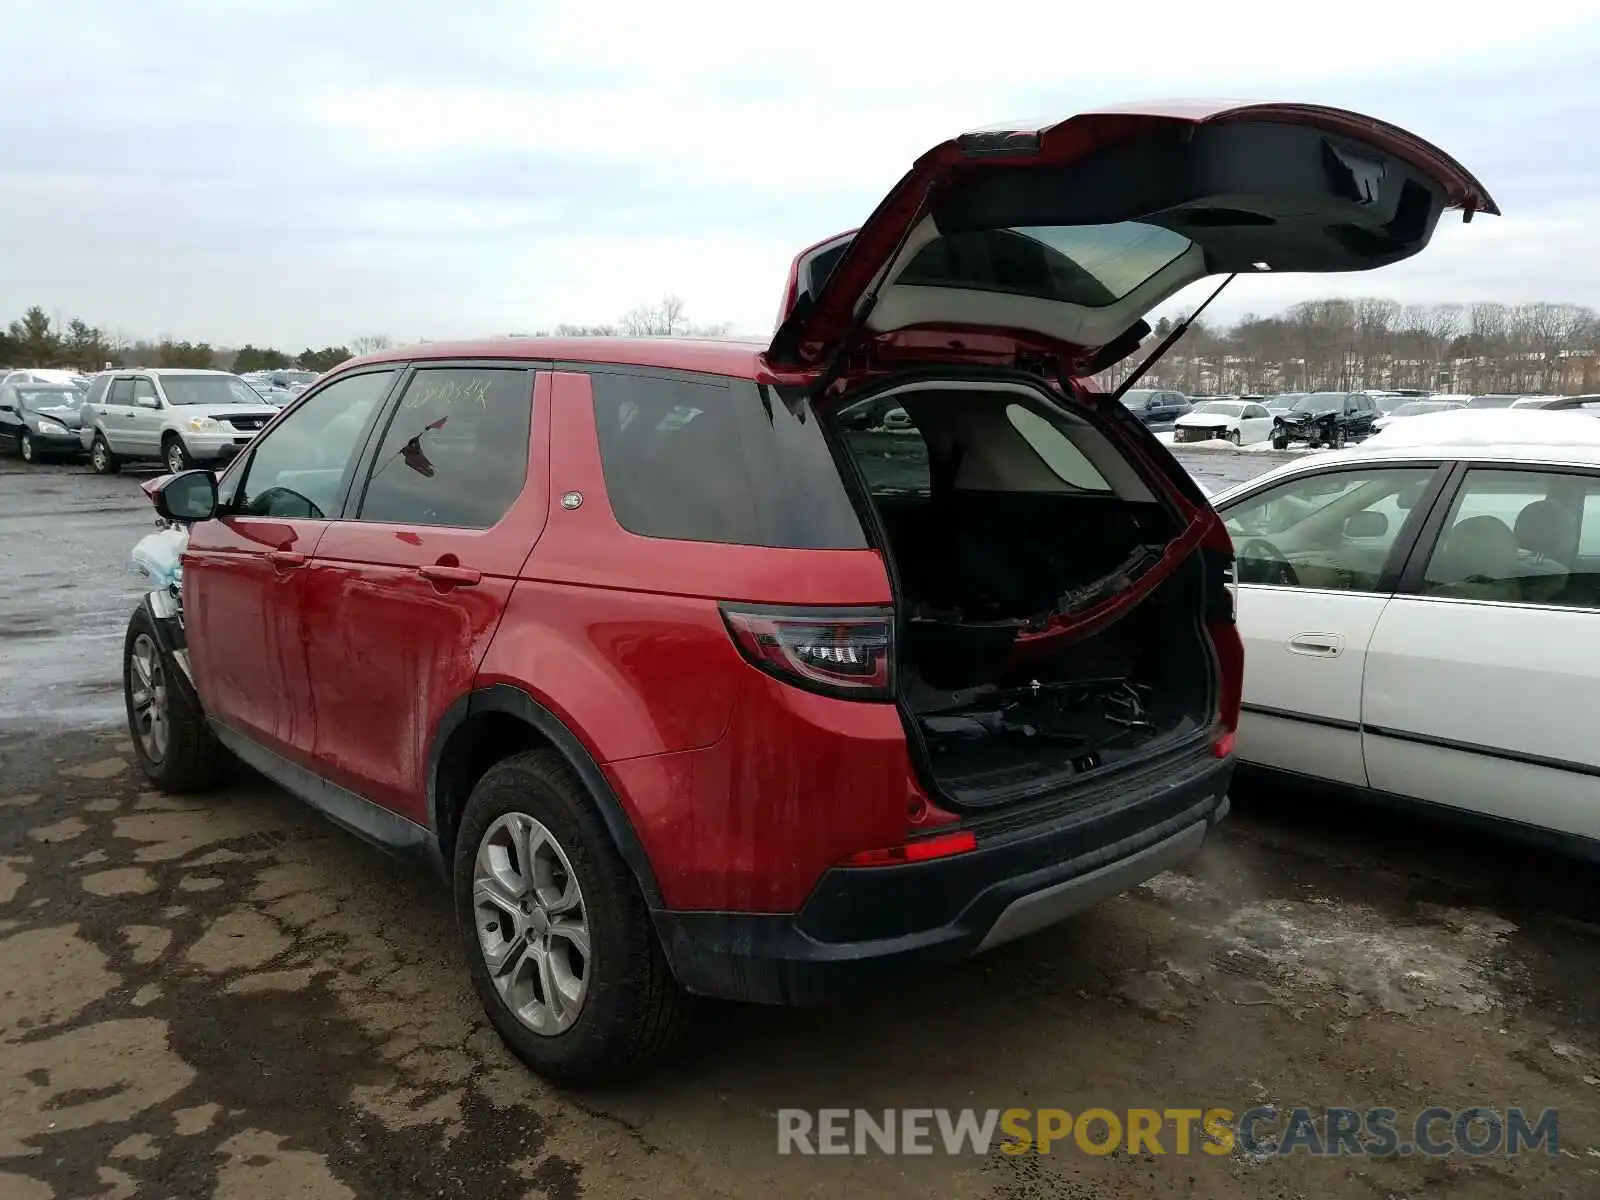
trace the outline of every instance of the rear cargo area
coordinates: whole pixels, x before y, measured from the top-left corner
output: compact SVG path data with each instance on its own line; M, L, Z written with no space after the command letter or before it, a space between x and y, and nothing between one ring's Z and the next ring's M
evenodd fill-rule
M899 615L897 662L900 697L939 791L957 808L986 808L1027 799L1158 751L1207 729L1215 703L1212 661L1204 628L1203 565L1196 554L1148 596L1087 637L1052 635L1052 617L1072 614L1116 596L1153 563L1180 529L1172 510L1127 463L1112 441L1085 419L1056 410L1019 390L943 389L929 383L900 396L902 413L879 427L848 429L841 435L865 480L895 577Z

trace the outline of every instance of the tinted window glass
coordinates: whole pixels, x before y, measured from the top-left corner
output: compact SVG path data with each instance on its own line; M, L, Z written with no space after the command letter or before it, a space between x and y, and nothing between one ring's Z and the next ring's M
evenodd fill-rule
M500 520L522 492L526 480L532 412L533 372L527 369L433 368L418 371L409 382L380 445L359 513L360 520L484 529Z
M159 402L155 388L152 382L146 378L137 378L132 385L132 402L137 405L149 407L159 407Z
M1002 228L950 234L927 243L902 273L896 283L1003 292L1090 307L1102 307L1123 298L1191 248L1192 243L1182 235L1161 227L1133 221L1099 225Z
M132 405L133 385L134 381L130 378L116 378L110 387L108 403L116 405Z
M862 548L865 538L816 417L804 404L793 410L773 391L742 380L670 377L613 372L592 373L596 423L608 496L619 524L632 533L652 537L793 548Z
M1075 488L1094 491L1110 491L1106 480L1064 433L1044 417L1019 405L1009 405L1006 411L1008 420L1058 478Z
M342 378L316 393L258 441L251 452L233 509L247 515L293 518L323 518L337 515L347 478L369 418L393 381L394 371L381 371Z
M106 394L110 381L110 377L100 376L91 381L84 401L89 404L99 403Z
M845 432L845 441L871 493L876 496L927 496L931 494L931 479L928 448L921 432L913 425L901 429L889 428Z
M1590 527L1597 509L1593 501L1600 481L1559 472L1469 469L1426 568L1422 588L1423 594L1510 603L1549 604L1585 607L1599 607L1593 563L1586 561L1597 537Z
M1232 505L1222 514L1238 555L1238 578L1241 583L1359 591L1375 591L1386 560L1414 506L1418 503L1434 471L1427 468L1365 468L1347 471L1323 473L1285 482Z

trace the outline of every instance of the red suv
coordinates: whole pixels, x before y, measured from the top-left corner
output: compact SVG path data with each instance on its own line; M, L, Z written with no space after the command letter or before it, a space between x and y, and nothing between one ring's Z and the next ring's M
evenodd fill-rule
M1085 382L1139 347L1148 310L1207 274L1367 269L1416 254L1446 208L1496 212L1480 185L1450 157L1399 129L1335 109L1264 106L1105 110L1043 127L967 134L926 153L861 228L798 257L771 343L517 339L394 350L346 364L297 398L220 477L187 471L148 485L160 514L191 526L179 596L156 592L133 618L126 639L127 708L144 772L168 790L209 785L235 756L378 845L431 858L449 877L474 985L502 1038L536 1071L577 1084L636 1070L673 1042L693 994L781 1004L832 1000L909 968L944 964L1047 925L1190 855L1226 810L1243 662L1232 610L1230 540L1199 488L1124 406ZM868 416L897 408L909 417L888 430Z

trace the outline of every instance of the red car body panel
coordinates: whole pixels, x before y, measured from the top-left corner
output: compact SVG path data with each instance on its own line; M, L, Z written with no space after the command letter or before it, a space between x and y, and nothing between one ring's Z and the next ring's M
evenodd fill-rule
M548 507L549 449L549 374L538 374L535 379L527 473L522 492L499 522L484 530L349 520L330 523L309 566L307 590L309 673L317 699L315 756L329 778L422 824L427 823L427 750L445 710L469 690L499 624L519 573L544 526ZM435 579L423 574L436 566L450 569ZM458 582L450 576L461 569L469 573Z
M210 709L278 753L306 765L314 757L315 703L305 646L308 596L305 566L330 522L232 516L194 526L183 556L191 658L195 678Z

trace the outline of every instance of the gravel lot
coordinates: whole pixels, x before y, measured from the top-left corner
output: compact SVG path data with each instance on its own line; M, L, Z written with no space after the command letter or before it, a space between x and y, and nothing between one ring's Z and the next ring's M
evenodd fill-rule
M840 1013L714 1007L670 1068L636 1087L574 1097L547 1088L508 1058L482 1019L455 949L445 897L426 879L364 847L254 776L202 801L174 801L142 788L122 727L118 658L124 621L140 587L123 564L150 517L132 475L102 480L74 467L27 470L8 460L0 477L0 1200L132 1196L301 1198L890 1196L1130 1198L1180 1191L1195 1198L1595 1197L1600 1189L1600 903L1594 869L1455 831L1294 793L1247 794L1196 862L1057 928ZM1267 1103L1423 1109L1481 1104L1560 1109L1560 1154L1470 1159L1082 1155L839 1159L777 1156L774 1113L780 1107L1246 1107ZM1212 488L1262 469L1268 456L1196 452L1186 460Z

